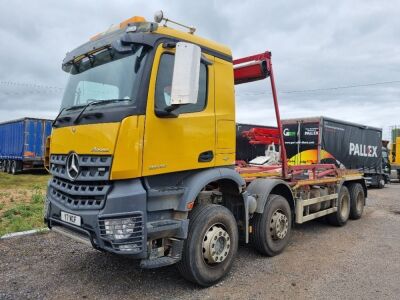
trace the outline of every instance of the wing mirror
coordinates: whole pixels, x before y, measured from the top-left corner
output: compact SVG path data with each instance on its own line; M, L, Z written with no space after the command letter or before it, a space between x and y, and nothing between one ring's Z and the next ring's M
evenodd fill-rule
M199 46L190 43L182 42L177 42L176 47L175 57L171 93L171 105L196 104L198 99L199 81L201 54L201 50Z

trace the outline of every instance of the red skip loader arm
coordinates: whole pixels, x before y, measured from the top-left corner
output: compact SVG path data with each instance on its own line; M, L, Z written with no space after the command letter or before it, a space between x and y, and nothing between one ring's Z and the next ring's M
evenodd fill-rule
M233 60L234 70L234 79L235 85L264 79L269 76L270 80L277 123L278 130L279 134L279 140L281 156L282 166L282 177L287 179L288 171L287 158L285 146L282 131L282 127L276 90L273 71L271 59L271 52L266 52L262 53L238 59Z

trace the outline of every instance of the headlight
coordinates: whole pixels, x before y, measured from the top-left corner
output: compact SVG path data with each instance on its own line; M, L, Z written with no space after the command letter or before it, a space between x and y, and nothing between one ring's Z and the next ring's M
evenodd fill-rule
M145 224L142 212L132 212L131 215L120 218L111 217L109 218L103 218L105 217L99 219L99 226L101 238L107 241L115 250L120 251L128 252L132 254L139 253L144 250L144 228Z
M134 218L126 218L122 219L108 219L104 220L104 224L105 234L109 237L114 240L128 239L129 238L136 233L140 231L141 231L141 226L137 222L136 223Z

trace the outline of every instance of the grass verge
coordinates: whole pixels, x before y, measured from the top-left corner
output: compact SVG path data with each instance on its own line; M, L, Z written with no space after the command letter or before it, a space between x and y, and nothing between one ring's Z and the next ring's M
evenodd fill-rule
M7 174L0 174L0 236L9 233L30 230L44 227L43 220L43 210L46 185L49 177L41 175L19 175L15 176Z

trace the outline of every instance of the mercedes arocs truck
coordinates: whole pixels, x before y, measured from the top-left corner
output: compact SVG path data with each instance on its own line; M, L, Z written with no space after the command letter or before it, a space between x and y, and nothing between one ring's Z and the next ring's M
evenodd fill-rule
M175 264L186 279L203 286L210 286L222 278L230 271L240 242L252 244L259 253L269 256L280 254L289 243L293 225L325 216L330 223L337 226L344 226L349 218L356 219L361 217L367 194L364 180L360 173L337 169L334 164L319 164L308 166L288 166L283 138L270 52L233 60L231 50L227 47L194 34L195 28L189 27L187 32L168 27L169 23L181 24L166 19L160 11L151 23L140 17L133 17L94 37L86 43L67 54L62 65L63 70L70 74L58 117L55 121L50 141L49 156L51 178L49 182L45 206L45 223L54 231L101 250L138 259L142 268L155 268ZM267 129L260 135L256 133L248 138L252 144L273 142L279 150L279 160L275 165L259 166L235 161L235 85L270 78L276 116L264 116L276 119L277 129Z

